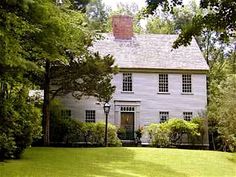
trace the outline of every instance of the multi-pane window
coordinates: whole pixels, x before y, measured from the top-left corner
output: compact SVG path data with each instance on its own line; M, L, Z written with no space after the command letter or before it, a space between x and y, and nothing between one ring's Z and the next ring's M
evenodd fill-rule
M168 74L159 74L159 92L168 92Z
M71 110L61 110L61 117L64 118L70 118L71 116Z
M132 91L132 74L130 73L123 73L123 91Z
M168 120L169 118L169 112L159 112L160 122L161 123L162 123Z
M192 84L191 75L189 74L183 74L182 77L182 92L185 93L191 93L192 91Z
M86 110L85 115L85 122L95 122L95 110Z
M183 112L183 116L184 120L188 121L192 121L191 120L193 116L193 113L191 112Z

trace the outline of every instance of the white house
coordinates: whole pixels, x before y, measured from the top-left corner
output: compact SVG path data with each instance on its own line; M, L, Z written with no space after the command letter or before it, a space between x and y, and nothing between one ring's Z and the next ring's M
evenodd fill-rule
M178 35L159 35L151 34L133 35L132 26L132 18L128 16L113 16L113 34L104 34L104 39L94 43L92 50L99 51L101 55L112 54L115 58L116 64L120 69L118 74L114 75L113 82L116 88L113 98L110 102L111 108L109 115L109 122L125 129L131 133L124 139L134 139L134 131L140 127L146 126L152 123L157 123L172 118L179 118L189 120L193 117L198 115L205 111L207 102L206 74L209 68L194 38L189 47L181 47L177 49L172 48L173 43ZM95 98L84 98L79 101L75 99L69 94L61 99L68 110L68 114L73 118L86 122L93 122L104 121L105 117L103 109L103 104L99 103Z

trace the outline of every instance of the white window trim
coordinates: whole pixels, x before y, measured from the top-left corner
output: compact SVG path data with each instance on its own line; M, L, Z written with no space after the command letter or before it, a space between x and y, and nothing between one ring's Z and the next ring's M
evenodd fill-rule
M190 74L182 74L182 84L181 88L182 86L181 90L182 88L181 93L183 95L193 95L193 90L192 79L192 75ZM190 83L185 83L184 82L184 76L188 76L186 77L190 76ZM190 85L190 89L189 88L187 90L186 87L188 86L186 86L187 84L191 84ZM185 84L185 90L184 88L184 84ZM190 91L188 91L188 90L189 89Z
M133 75L134 74L130 73L126 72L128 73L122 73L122 92L120 93L133 93L134 92L133 89ZM127 86L126 90L124 90L124 75L127 74L131 76L131 90L128 90L129 87ZM127 84L129 84L128 82Z
M158 94L170 94L169 91L169 75L167 74L161 74L163 73L159 74L158 75ZM162 88L163 90L167 89L167 91L160 91L160 87L161 89L160 84L161 86L160 81L160 76L163 75L164 80L163 78L164 83L163 81L163 83L164 87ZM168 85L167 86L167 87L164 86Z

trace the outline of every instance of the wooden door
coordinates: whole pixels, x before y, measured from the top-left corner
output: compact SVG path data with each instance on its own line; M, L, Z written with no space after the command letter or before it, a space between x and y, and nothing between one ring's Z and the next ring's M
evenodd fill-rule
M134 112L121 112L121 126L119 126L125 130L124 137L123 135L122 139L127 140L134 140Z

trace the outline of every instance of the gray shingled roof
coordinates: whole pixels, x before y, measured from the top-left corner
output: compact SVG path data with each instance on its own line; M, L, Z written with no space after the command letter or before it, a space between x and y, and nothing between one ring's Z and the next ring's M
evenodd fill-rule
M115 58L115 63L121 68L138 68L142 69L146 68L151 69L169 69L202 70L208 70L209 68L194 38L190 46L184 47L183 46L177 49L172 48L173 43L177 37L177 35L160 35L152 34L136 35L134 39L131 41L115 40L111 34L104 34L105 39L95 42L92 50L97 51L103 55L112 54Z

